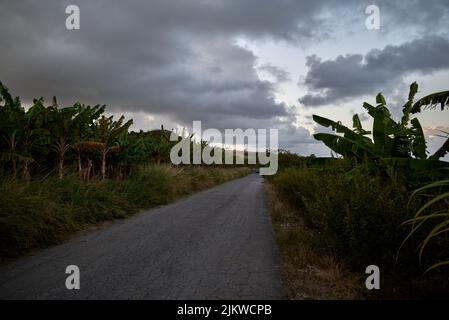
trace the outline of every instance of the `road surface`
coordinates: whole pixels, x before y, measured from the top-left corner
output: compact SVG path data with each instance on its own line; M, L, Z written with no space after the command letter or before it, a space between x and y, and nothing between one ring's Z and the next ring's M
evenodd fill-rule
M262 179L257 173L243 178L229 182L168 205L149 210L96 231L90 231L76 237L59 246L44 250L32 257L27 257L0 267L0 299L281 299L286 296L279 278L275 246L272 235L271 223L265 204ZM80 290L67 290L65 283L68 276L65 272L68 265L77 265L80 271Z

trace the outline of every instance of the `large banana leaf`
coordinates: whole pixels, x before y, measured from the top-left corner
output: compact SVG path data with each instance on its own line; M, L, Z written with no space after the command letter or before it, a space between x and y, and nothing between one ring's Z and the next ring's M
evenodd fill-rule
M377 154L381 156L385 156L393 154L394 149L394 141L393 137L399 130L399 126L395 121L391 119L391 115L388 109L384 104L380 104L375 107L365 102L363 106L368 112L368 113L373 119L373 129L372 131L374 144L374 148ZM376 98L377 102L386 102L382 95L379 94Z
M443 111L445 107L449 107L449 91L444 91L442 92L434 93L424 97L417 101L413 106L411 110L411 113L416 113L420 112L422 107L433 108L434 108L439 104L441 108Z
M359 158L372 157L377 157L375 153L372 152L372 147L364 143L361 143L360 140L356 141L351 139L347 137L334 134L324 133L318 133L313 135L315 139L321 141L332 150L337 153L344 156L355 156Z
M444 144L429 158L432 159L439 159L443 157L448 153L449 153L449 137L448 137Z
M313 115L313 120L319 124L326 127L330 127L338 133L343 133L344 137L350 140L355 142L361 146L365 149L368 149L371 153L373 147L371 139L353 131L339 122L336 122L327 118L321 117L322 116Z
M410 86L409 96L407 102L403 107L402 111L403 113L401 121L401 125L405 127L408 123L409 121L410 115L413 105L414 98L418 90L418 84L414 81Z
M411 130L413 138L412 145L412 151L415 157L421 159L426 159L427 157L426 150L427 148L424 134L422 128L418 119L416 118L415 118L411 120L412 129Z
M367 131L363 129L360 119L358 115L359 114L354 114L353 119L353 126L354 130L357 134L366 135L372 133L369 131Z

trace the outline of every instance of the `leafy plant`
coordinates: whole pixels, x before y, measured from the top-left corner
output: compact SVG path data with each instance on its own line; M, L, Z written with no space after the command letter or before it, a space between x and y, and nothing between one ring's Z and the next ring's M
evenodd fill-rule
M323 126L332 128L337 134L325 133L314 134L315 139L322 141L333 151L346 157L369 161L377 167L384 169L393 177L397 169L404 168L414 171L425 171L448 166L446 162L436 161L449 152L449 137L437 152L430 156L427 155L427 145L421 124L417 118L410 119L412 114L420 111L421 107L426 105L440 103L443 109L448 103L449 91L438 93L425 97L414 103L414 98L418 90L417 82L411 84L408 99L402 109L402 116L400 121L393 120L385 99L381 93L377 94L375 106L365 102L363 106L373 119L373 126L371 131L367 131L362 127L361 122L357 114L353 116L353 130L340 123L317 115L313 116L314 121Z
M132 168L144 163L168 163L170 150L173 144L169 139L171 132L163 129L144 132L128 132L133 120L125 120L124 115L115 120L113 116L105 116L105 105L88 106L77 102L72 106L66 107L59 107L55 96L50 106L44 106L44 98L34 99L31 107L27 110L22 106L19 98L13 98L7 87L0 83L0 176L19 178L21 172L23 179L30 181L33 174L49 175L56 171L60 180L71 171L70 168L75 168L80 178L87 180L96 175L102 180L113 176L123 178L130 174ZM73 167L67 166L74 163Z

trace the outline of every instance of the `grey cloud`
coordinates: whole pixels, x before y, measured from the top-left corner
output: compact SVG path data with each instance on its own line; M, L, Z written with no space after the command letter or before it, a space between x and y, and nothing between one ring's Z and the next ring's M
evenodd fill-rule
M285 104L276 102L274 98L274 85L258 78L255 68L258 59L253 53L234 44L237 37L243 37L252 40L286 41L296 44L325 38L332 33L331 21L323 18L323 13L353 8L358 1L352 0L341 3L329 0L315 1L282 0L276 1L249 0L243 1L230 0L210 1L200 0L178 1L156 0L149 1L63 0L37 1L0 1L0 29L2 34L0 56L0 80L10 87L12 92L28 103L35 97L43 96L47 98L56 95L61 103L67 105L77 101L94 104L106 103L109 111L151 114L186 125L193 120L203 120L207 126L219 128L230 127L279 127L287 133L282 136L288 145L300 144L311 145L310 135L303 129L294 130L288 126L294 121L294 116ZM65 7L70 4L79 5L81 12L81 30L67 31L65 27ZM282 81L287 80L288 74L272 65L266 69ZM359 57L343 62L357 71ZM323 87L321 76L317 73L311 81L318 88ZM435 16L439 22L447 16L440 7ZM429 12L431 4L420 0L414 7L424 8L425 3ZM315 67L320 70L321 61L315 61ZM399 9L391 7L392 14Z
M2 80L26 101L41 95L48 97L56 95L61 103L70 104L78 100L88 103L106 103L110 111L143 111L148 113L169 115L184 124L196 120L202 120L216 127L232 126L239 122L247 126L256 125L258 121L287 115L286 106L274 101L272 84L259 79L255 70L256 57L249 51L235 45L232 34L225 36L216 23L220 24L227 11L236 9L227 2L213 5L204 1L180 2L154 2L145 4L135 1L124 3L73 1L79 4L81 12L81 30L68 32L64 27L64 15L65 2L49 2L45 5L39 5L34 2L22 3L15 5L0 4L0 26L5 35L2 45L9 50L0 50ZM208 22L210 15L218 14L219 9L225 11L221 18L217 17ZM259 30L258 26L247 29L249 33ZM228 23L227 28L237 28L236 23Z
M396 28L408 28L412 27L415 28L417 33L425 33L448 34L449 5L447 0L434 0L430 1L422 0L396 1L385 0L377 2L380 7L382 15L382 25L390 30Z
M287 82L291 80L290 77L290 73L283 69L279 67L275 66L271 64L266 64L258 68L262 71L266 71L267 72L274 77L275 77L277 82Z
M322 61L319 57L314 55L307 57L306 65L309 69L304 81L310 92L298 100L306 106L318 106L350 99L378 91L389 92L401 82L403 77L415 72L427 74L440 70L449 68L449 60L446 55L449 50L449 39L437 36L428 36L398 45L389 45L382 49L374 49L368 52L365 56L358 54L341 55L333 60Z

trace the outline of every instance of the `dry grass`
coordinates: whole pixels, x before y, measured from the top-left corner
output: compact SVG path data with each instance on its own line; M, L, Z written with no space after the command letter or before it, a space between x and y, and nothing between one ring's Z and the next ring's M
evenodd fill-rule
M266 181L267 200L273 223L275 236L280 255L282 278L290 299L359 299L363 298L361 293L364 282L364 275L360 275L349 272L345 267L345 263L326 250L320 240L320 235L309 229L301 217L301 213L291 207L274 188Z
M125 180L108 180L103 182L95 181L86 182L82 181L75 175L68 176L61 180L56 177L50 177L41 181L32 181L28 183L21 181L5 180L0 182L0 261L21 255L33 250L60 243L76 232L101 225L109 221L126 218L139 211L159 205L166 204L176 199L230 180L242 177L250 173L250 168L197 167L193 166L175 167L168 165L148 165L142 167Z

